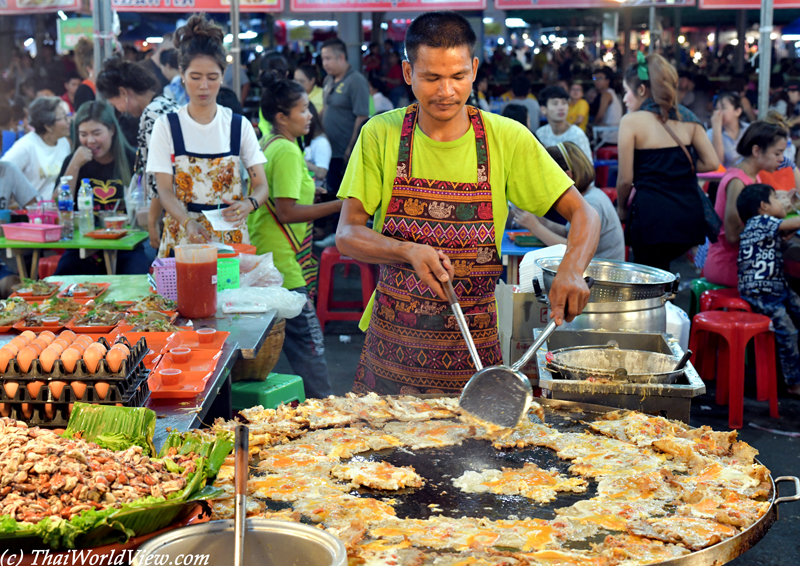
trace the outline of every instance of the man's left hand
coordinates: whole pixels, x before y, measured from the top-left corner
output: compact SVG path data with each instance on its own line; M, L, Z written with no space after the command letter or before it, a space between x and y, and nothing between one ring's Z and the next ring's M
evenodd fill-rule
M551 310L550 318L554 319L559 327L564 321L570 322L581 313L589 301L590 291L581 273L559 269L554 279L549 295Z

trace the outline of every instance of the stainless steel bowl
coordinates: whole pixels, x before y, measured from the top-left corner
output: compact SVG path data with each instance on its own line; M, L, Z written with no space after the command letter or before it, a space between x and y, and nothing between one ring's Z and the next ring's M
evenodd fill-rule
M595 282L592 288L589 303L607 303L637 301L662 298L666 295L674 294L677 289L678 277L667 271L633 263L599 259L591 261L583 275L594 278ZM561 262L561 258L550 258L536 259L536 265L542 269L545 294L549 292L554 278Z
M284 521L261 519L248 519L245 541L245 564L252 566L347 566L347 554L344 544L338 539L326 532L306 525ZM156 563L176 564L176 558L182 555L182 563L187 563L185 556L202 557L190 563L219 566L234 565L234 524L233 519L206 523L173 530L151 540L140 547L131 566L143 566Z
M564 378L582 380L594 377L636 383L657 383L670 384L675 383L685 370L674 370L679 360L673 356L660 353L637 350L621 349L614 347L590 346L580 346L554 350L547 355L549 367L559 372Z

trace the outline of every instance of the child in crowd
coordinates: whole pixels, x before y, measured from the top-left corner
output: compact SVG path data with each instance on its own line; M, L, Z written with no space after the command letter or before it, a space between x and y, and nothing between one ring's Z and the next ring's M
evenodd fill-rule
M595 175L592 163L578 146L570 141L546 148L549 154L574 182L575 186L587 201L597 212L601 221L600 238L594 257L621 261L625 259L624 233L613 204L606 194L593 186ZM528 230L548 246L567 243L569 225L564 226L515 208L514 218L517 223Z
M800 351L798 347L798 338L800 322L800 297L788 287L784 274L781 240L782 236L800 230L800 216L786 220L786 206L777 198L775 190L771 186L759 183L749 185L743 189L736 201L738 212L745 226L741 234L738 256L738 292L750 304L755 312L768 316L772 321L777 342L780 363L789 394L800 395Z
M549 123L535 130L535 135L545 147L554 146L560 143L571 142L578 146L592 164L592 156L589 141L585 133L578 127L569 123L567 119L569 108L569 96L564 88L557 86L551 86L542 90L539 97L541 102L541 107Z
M585 132L589 121L590 108L588 103L584 98L584 90L582 84L576 82L571 85L569 89L569 110L567 114L567 122L576 126Z

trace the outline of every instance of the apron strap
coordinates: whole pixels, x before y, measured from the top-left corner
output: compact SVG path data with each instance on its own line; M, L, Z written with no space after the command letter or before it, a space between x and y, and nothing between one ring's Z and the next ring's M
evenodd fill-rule
M170 113L166 115L171 129L175 156L185 155L186 153L184 141L180 124L179 118L177 113Z
M242 123L242 116L234 113L232 116L231 130L230 149L230 154L234 156L239 156L240 154Z

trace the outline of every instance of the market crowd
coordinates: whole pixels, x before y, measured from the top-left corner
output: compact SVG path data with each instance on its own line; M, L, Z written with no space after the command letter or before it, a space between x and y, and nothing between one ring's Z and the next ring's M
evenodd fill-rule
M131 211L149 232L149 240L119 256L117 270L121 274L147 273L154 258L170 256L175 245L213 241L253 244L259 254L271 252L288 288L309 296L302 315L287 322L285 351L296 372L304 377L307 397L331 395L321 329L315 313L316 261L321 249L335 245L343 196L352 188L342 184L363 127L375 116L404 109L417 99L407 80L403 48L391 41L368 44L362 62L349 61L346 44L335 38L301 52L277 51L261 55L242 67L240 97L233 92L232 68L223 45L224 30L201 15L193 15L186 24L145 54L130 46L94 69L92 42L82 39L70 54L58 57L50 44L34 59L22 50L15 52L0 81L0 128L3 132L0 165L0 209L45 207L66 185L76 201L83 179L89 179L97 227L105 215ZM600 218L600 237L595 257L635 262L664 269L689 251L709 282L738 289L755 311L769 315L775 324L783 373L792 392L800 393L800 357L797 346L800 306L792 269L800 260L800 246L785 215L795 211L799 175L795 162L797 136L800 126L800 81L790 79L797 71L788 61L779 61L772 76L769 108L757 108L754 77L732 73L729 53L708 54L702 69L681 53L639 54L625 70L616 47L594 60L585 49L544 47L521 55L499 46L479 65L467 103L524 125L523 135L536 139ZM548 245L567 242L572 226L554 208L539 215L512 207L508 224L522 226ZM82 259L68 250L60 259L56 275L106 273L101 254ZM219 208L232 229L217 232L204 213ZM0 265L0 294L15 277L8 267ZM698 173L724 171L717 183L698 183ZM596 159L617 160L616 167L595 170Z

